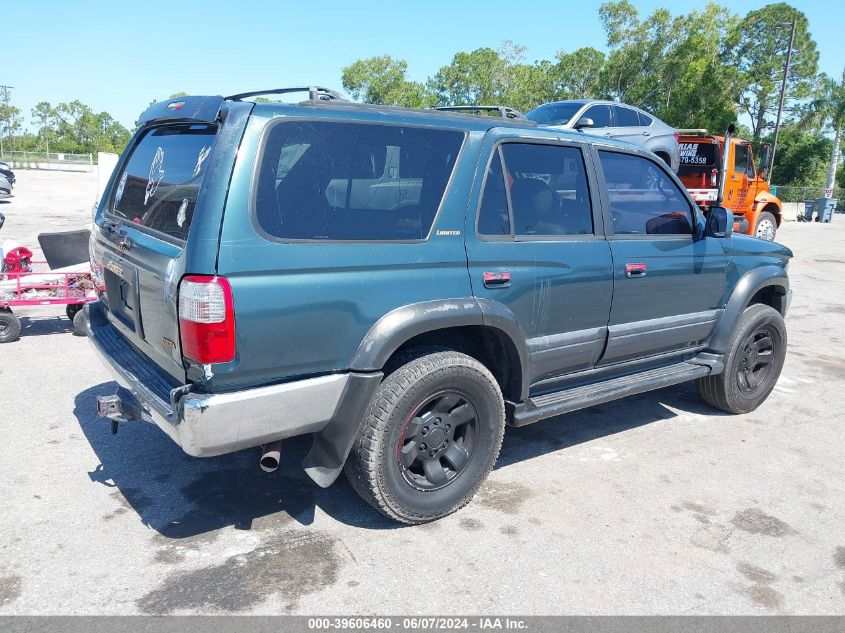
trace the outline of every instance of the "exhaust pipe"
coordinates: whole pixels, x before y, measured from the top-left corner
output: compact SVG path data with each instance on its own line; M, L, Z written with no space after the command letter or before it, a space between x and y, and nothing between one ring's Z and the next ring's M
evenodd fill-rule
M275 472L280 464L280 459L281 441L279 440L261 446L261 455L259 464L262 471L269 473Z

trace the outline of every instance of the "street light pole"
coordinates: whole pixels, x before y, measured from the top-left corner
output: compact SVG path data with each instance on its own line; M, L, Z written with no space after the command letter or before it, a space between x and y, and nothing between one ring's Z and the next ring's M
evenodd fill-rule
M796 17L791 20L791 29L789 42L786 61L784 68L778 113L776 119L775 130L770 161L768 168L767 183L771 185L771 180L778 140L780 124L785 101L788 76L794 42L796 26Z

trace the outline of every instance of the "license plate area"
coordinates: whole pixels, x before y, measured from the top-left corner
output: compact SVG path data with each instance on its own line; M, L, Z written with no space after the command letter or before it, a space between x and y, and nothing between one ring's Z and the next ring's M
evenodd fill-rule
M106 258L103 273L110 314L122 325L140 338L143 338L138 291L138 276L135 268L122 259Z

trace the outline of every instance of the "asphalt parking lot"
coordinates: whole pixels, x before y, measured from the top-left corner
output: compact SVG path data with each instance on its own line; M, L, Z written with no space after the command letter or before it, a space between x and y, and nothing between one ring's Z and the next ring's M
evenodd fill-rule
M23 336L16 342L0 346L0 614L271 613L320 614L845 614L845 273L845 216L837 215L831 225L786 223L777 238L796 251L790 270L795 296L788 319L789 353L779 384L763 407L743 417L720 414L699 400L693 385L680 385L508 432L496 469L471 506L446 519L421 527L400 527L368 508L343 478L326 491L311 483L299 465L310 444L305 439L285 443L282 468L270 476L259 471L257 450L206 460L189 458L153 425L125 425L115 438L94 413L94 400L115 387L83 338L75 337L61 307L23 311ZM86 227L96 189L96 175L19 171L15 199L0 206L7 222L0 235L34 246L37 232Z

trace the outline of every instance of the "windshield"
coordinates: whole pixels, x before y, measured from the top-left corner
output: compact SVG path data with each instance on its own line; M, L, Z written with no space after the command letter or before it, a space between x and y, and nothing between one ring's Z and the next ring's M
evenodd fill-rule
M566 102L544 104L526 113L526 118L535 122L541 125L566 125L579 110L583 107L583 103Z

